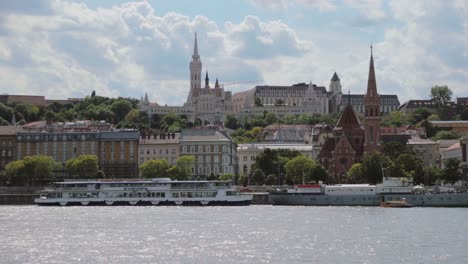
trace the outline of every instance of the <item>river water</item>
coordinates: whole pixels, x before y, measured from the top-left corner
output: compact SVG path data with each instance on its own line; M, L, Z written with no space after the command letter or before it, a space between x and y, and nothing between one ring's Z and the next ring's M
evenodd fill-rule
M407 208L353 207L290 207L263 205L241 207L156 207L64 207L0 206L0 263L468 263L468 208Z

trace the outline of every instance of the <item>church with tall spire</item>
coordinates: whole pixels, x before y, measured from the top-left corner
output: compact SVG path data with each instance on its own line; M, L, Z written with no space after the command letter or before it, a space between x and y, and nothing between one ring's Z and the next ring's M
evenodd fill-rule
M375 75L374 64L372 50L372 45L371 48L371 56L370 61L368 82L366 94L364 98L364 104L365 110L364 114L365 136L364 153L369 154L379 151L381 146L380 143L380 97L377 91L377 87Z
M333 176L335 181L339 183L343 182L347 182L347 171L351 168L353 164L361 162L364 154L373 153L380 150L380 100L377 88L372 50L371 46L371 54L369 68L369 74L367 88L367 92L365 96L365 115L362 123L348 98L345 106L337 123L333 129L333 136L327 139L323 145L317 159L327 170Z
M204 75L204 85L202 85L203 76L202 73L202 61L199 53L197 33L195 33L193 51L189 65L190 77L190 86L188 96L183 106L160 106L149 102L147 94L140 100L140 107L149 114L166 114L170 112L186 116L196 125L222 125L226 114L232 112L232 93L229 91L225 91L223 86L219 84L217 77L214 86L211 85L208 70Z
M195 122L201 125L221 125L224 121L225 113L232 111L231 102L232 94L219 85L218 79L216 79L213 89L212 86L211 88L208 70L205 74L205 82L202 88L202 62L199 54L197 34L195 32L194 47L192 57L189 67L190 69L190 89L189 94L184 106L192 109L195 114Z

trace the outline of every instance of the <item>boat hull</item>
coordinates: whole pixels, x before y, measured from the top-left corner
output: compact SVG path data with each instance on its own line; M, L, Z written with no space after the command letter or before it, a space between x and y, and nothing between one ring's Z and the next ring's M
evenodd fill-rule
M146 200L128 201L113 201L111 204L107 201L101 201L97 200L84 202L80 201L65 201L57 199L47 199L47 201L38 198L34 200L36 204L42 206L246 206L251 204L252 199L246 198L248 199L226 200L197 201L172 201L168 200L155 202Z
M414 206L423 207L468 207L468 193L451 193L429 194L391 194L369 195L335 195L337 196L320 194L297 193L277 192L273 192L269 194L271 200L274 205L293 205L316 206L379 206L382 201L397 200L406 199L407 202Z

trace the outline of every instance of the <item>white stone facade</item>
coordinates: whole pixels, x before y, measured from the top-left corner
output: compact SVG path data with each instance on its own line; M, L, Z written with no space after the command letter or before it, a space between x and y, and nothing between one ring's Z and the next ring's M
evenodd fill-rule
M237 156L236 145L228 135L221 131L211 128L202 128L198 129L187 129L182 131L179 142L180 142L180 147L179 151L181 156L186 156L190 155L196 157L192 169L192 174L195 176L199 176L203 177L208 176L212 173L216 175L227 173L237 174L238 163Z
M154 134L146 135L142 134L139 140L138 151L139 155L138 160L139 165L145 162L150 160L163 159L167 160L171 165L175 165L176 161L179 156L179 141L180 133L163 133L161 134Z

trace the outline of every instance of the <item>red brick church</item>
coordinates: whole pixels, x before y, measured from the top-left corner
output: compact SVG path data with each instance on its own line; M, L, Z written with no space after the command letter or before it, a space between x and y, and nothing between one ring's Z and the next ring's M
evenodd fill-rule
M364 100L365 106L365 116L362 124L353 108L349 102L343 111L333 131L333 136L326 140L318 156L318 160L336 180L338 182L346 182L346 173L352 165L361 161L364 154L376 152L380 150L380 100L377 89L372 50L371 46L371 52L367 90Z

